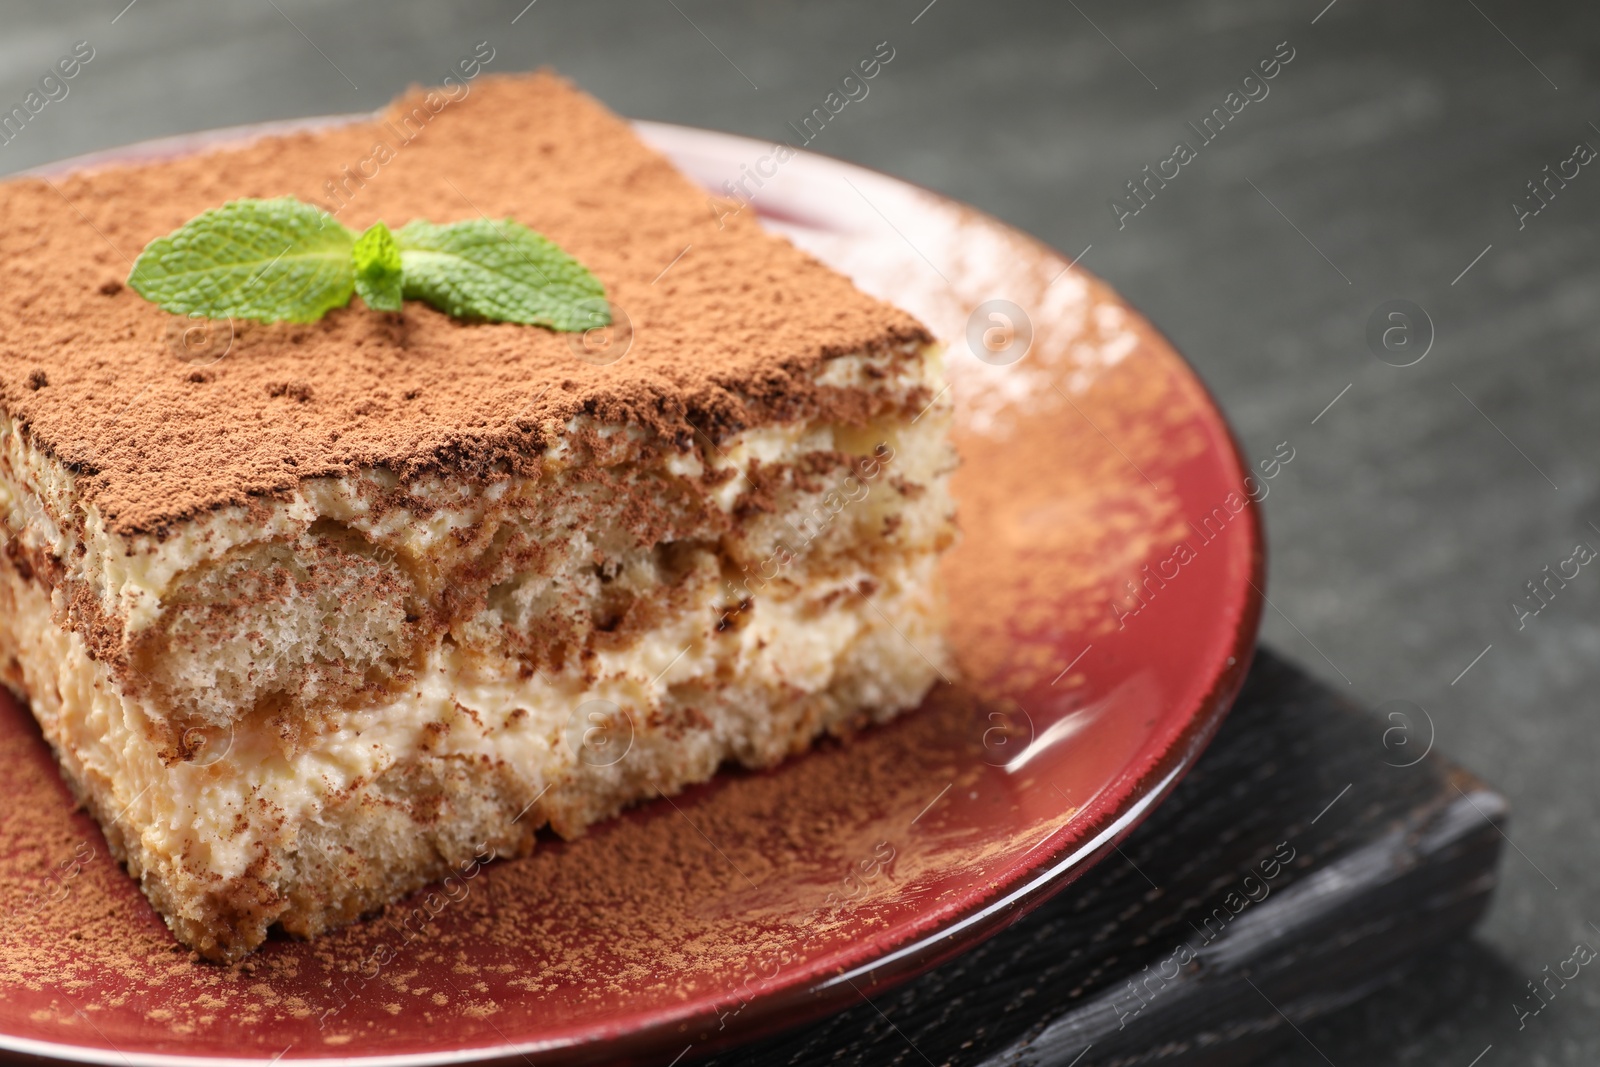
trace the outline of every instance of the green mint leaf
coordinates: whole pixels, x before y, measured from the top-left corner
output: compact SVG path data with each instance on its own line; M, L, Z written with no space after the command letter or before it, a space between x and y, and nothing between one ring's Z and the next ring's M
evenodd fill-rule
M204 213L177 230L150 243L135 262L128 285L146 299L176 314L264 321L311 322L348 303L355 285L351 251L356 237L324 211L288 197L269 200L240 199Z
M383 222L379 220L356 240L352 250L352 258L355 274L354 283L356 292L371 309L384 311L399 311L402 306L402 263L400 251L393 234Z
M420 299L451 316L545 326L560 331L582 331L612 322L602 285L587 269L544 237L515 221L478 219L440 226L421 220L410 222L395 235L402 255L404 296Z

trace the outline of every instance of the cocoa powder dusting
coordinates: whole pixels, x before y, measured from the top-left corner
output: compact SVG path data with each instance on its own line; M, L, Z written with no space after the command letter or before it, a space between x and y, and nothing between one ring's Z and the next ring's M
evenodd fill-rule
M1142 580L1141 565L1190 535L1171 473L1206 447L1189 414L1208 403L1199 384L1187 374L1170 374L1168 346L1146 322L1129 312L1118 324L1139 343L1125 363L1097 374L1092 387L1071 402L1049 382L1069 379L1075 368L1071 346L1109 344L1089 315L1082 333L1056 338L1058 351L1041 345L1029 369L1044 376L1026 397L1011 396L997 425L972 417L981 383L961 374L960 355L951 358L958 424L952 436L963 463L951 479L963 541L943 559L941 569L950 604L950 642L969 678L1007 676L1017 690L1048 682L1061 670L1059 645L1066 634L1086 644L1118 628L1116 606L1129 602L1128 582ZM1124 310L1118 298L1100 282L1090 284L1092 307ZM1057 684L1072 686L1072 675Z
M708 198L603 107L552 74L484 77L457 103L417 88L399 99L380 120L277 137L199 156L0 184L0 403L43 448L79 471L81 490L118 532L165 532L173 523L222 505L287 492L303 479L381 465L405 475L434 469L471 477L530 466L567 420L581 414L650 430L668 442L688 442L697 428L714 436L771 418L807 414L800 380L819 360L928 338L911 316L859 292L848 280L740 214L719 221ZM371 224L511 217L546 235L592 270L631 325L632 341L623 359L600 367L579 358L570 335L527 326L456 321L414 300L394 315L373 313L357 301L313 324L194 323L169 315L120 283L145 244L232 198L287 196L318 203L356 231ZM190 377L200 356L210 365L203 389Z

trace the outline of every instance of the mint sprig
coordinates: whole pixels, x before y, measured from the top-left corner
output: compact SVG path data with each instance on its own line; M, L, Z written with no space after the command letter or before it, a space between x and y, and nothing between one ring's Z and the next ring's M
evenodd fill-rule
M403 290L402 282L404 266L402 256L394 236L383 222L379 220L356 240L352 250L355 290L371 309L386 311L398 311L402 308Z
M409 223L396 234L404 265L404 293L407 298L420 299L456 318L476 317L550 327L559 331L581 331L611 323L602 285L579 263L538 233L514 221L478 219L440 226L421 220Z
M128 285L143 297L171 312L191 316L308 323L347 303L355 293L374 311L399 311L404 299L420 299L453 317L544 326L560 331L581 331L612 322L603 286L588 270L549 240L514 220L476 220L440 225L417 219L394 233L380 221L359 236L317 207L290 198L236 200L204 213L177 230L150 243L133 266Z
M176 314L269 321L313 322L330 310L348 303L353 291L352 248L356 237L322 210L288 197L270 200L238 200L207 211L174 232L150 243L134 264L128 284L143 297Z

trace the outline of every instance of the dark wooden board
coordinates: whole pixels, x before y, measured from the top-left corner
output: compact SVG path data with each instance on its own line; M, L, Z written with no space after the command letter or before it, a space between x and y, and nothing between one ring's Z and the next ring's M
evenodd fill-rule
M1265 648L1261 650L1237 705L1194 770L1111 858L982 946L896 989L862 988L862 1004L792 1034L717 1055L706 1063L729 1066L905 1064L1064 1067L1147 1064L1240 1064L1285 1041L1307 1042L1303 1026L1396 980L1424 951L1459 937L1480 918L1494 886L1506 805L1498 794L1433 751L1428 723L1382 718L1357 706Z

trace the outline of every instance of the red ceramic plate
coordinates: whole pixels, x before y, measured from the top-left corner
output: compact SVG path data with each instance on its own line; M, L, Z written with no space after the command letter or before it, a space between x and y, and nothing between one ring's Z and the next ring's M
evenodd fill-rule
M0 882L6 949L0 956L0 1048L84 1062L123 1064L314 1059L374 1065L538 1059L539 1063L670 1061L858 1003L976 943L1070 884L1157 805L1203 749L1243 680L1259 619L1262 543L1257 506L1270 465L1250 480L1221 414L1174 348L1104 286L1035 241L963 206L876 173L808 154L780 160L767 143L642 122L638 131L711 191L744 177L748 211L872 291L909 309L946 339L963 465L955 481L964 539L947 560L952 640L962 668L916 712L763 773L728 771L710 784L632 811L573 842L548 841L529 859L489 865L424 923L404 922L409 906L310 944L273 940L242 970L190 962L72 804L26 711L0 701L0 774L35 832L0 834L6 869L30 874ZM155 158L260 133L252 129L166 142L63 165L56 174L110 159Z

